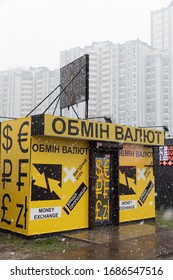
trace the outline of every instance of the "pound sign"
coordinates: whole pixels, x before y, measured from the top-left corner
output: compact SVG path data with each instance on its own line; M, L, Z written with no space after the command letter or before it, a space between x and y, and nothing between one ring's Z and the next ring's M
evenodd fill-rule
M8 209L7 205L6 207L6 202L8 198L8 202L11 202L11 198L9 194L4 194L3 198L2 199L2 204L1 208L3 212L1 220L1 222L4 222L9 225L11 224L11 221L6 219L5 217L6 213L6 212Z

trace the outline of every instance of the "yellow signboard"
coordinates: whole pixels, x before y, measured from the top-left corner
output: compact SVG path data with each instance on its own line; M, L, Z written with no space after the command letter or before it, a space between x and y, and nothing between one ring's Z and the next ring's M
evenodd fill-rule
M11 231L18 232L23 234L27 234L28 226L27 219L28 215L29 199L30 173L30 130L31 124L29 116L28 118L11 121L6 121L1 124L1 177L0 200L0 227Z
M120 198L119 203L120 216L119 218L120 222L123 222L151 218L155 217L155 183L153 171L153 149L150 147L146 147L138 145L130 145L126 144L120 152L119 163L119 194Z
M127 126L123 126L110 123L106 123L90 121L86 120L75 119L71 119L63 117L59 117L46 115L44 117L44 135L63 137L70 138L75 138L89 140L103 141L122 142L132 143L136 144L153 145L164 145L164 131L158 130L131 127Z
M32 180L31 189L29 219L29 235L41 233L55 232L83 228L88 228L88 194L89 152L88 142L84 141L58 138L52 137L42 137L37 136L32 137L31 152L31 174Z

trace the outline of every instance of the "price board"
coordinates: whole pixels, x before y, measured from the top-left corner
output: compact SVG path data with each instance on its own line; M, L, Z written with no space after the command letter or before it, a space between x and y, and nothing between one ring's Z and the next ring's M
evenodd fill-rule
M166 166L172 166L173 164L173 146L162 146L160 147L159 148L159 165Z
M60 83L62 92L60 98L60 108L62 109L69 106L80 103L84 101L88 100L89 96L88 91L89 91L88 86L89 76L88 78L89 70L89 55L85 55L75 60L69 64L60 69Z

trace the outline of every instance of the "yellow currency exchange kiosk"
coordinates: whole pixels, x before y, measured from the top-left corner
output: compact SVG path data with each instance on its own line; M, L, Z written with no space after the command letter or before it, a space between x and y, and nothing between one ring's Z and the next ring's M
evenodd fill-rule
M128 127L114 124L89 121L42 114L4 122L1 123L1 148L0 152L1 162L0 211L0 228L23 234L27 236L100 226L111 224L115 225L124 222L155 217L154 191L155 187L153 169L153 153L152 146L164 145L164 131Z

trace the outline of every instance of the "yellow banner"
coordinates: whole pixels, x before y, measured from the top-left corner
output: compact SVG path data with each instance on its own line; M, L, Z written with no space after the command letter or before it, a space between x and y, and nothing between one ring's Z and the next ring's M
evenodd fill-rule
M55 232L83 228L88 228L88 191L89 185L88 181L89 173L89 149L87 141L76 141L69 139L65 139L54 137L42 137L37 136L32 137L31 152L31 175L32 179L29 218L29 235Z
M124 222L129 221L146 219L155 217L155 183L153 169L153 149L150 147L145 147L138 145L130 145L126 144L120 152L119 163L119 196L120 222Z
M72 138L84 139L89 140L119 142L124 142L136 144L151 145L164 145L164 131L160 130L147 129L134 127L123 126L110 123L106 123L90 121L86 120L74 119L69 119L69 118L46 115L44 117L44 135Z

